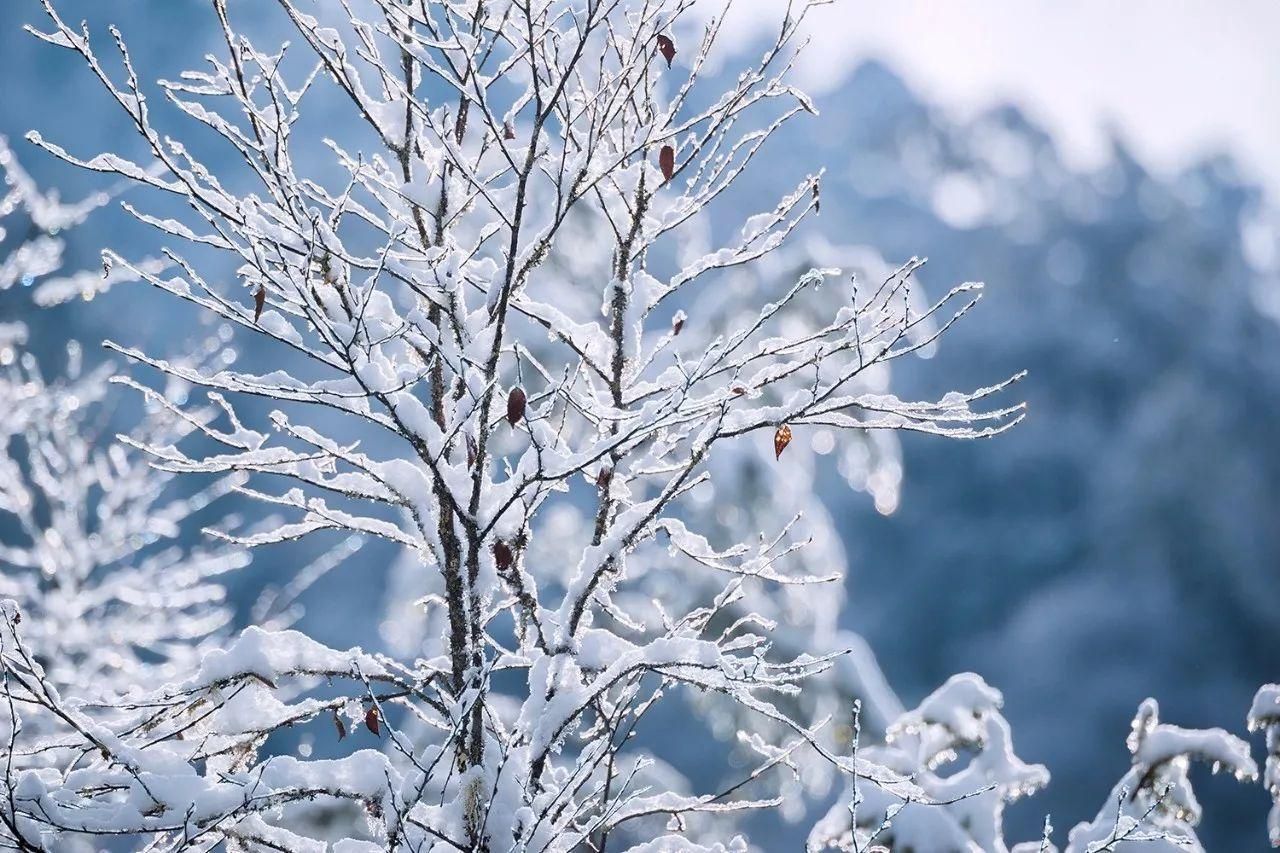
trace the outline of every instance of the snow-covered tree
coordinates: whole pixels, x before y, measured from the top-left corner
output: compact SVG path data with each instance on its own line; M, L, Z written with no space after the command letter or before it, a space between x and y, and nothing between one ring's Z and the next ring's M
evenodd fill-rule
M890 256L927 249L931 264L919 277L927 290L940 272L988 280L978 318L951 328L935 359L895 365L894 388L949 388L1012 367L1029 370L1027 422L996 441L956 446L928 440L904 441L904 499L890 518L874 517L865 501L828 489L823 496L840 522L850 550L852 589L846 624L859 626L890 671L893 688L913 703L957 671L972 668L1003 692L1019 752L1051 767L1053 785L1013 813L1026 837L1038 812L1049 809L1064 831L1095 812L1117 775L1097 758L1112 751L1142 698L1155 695L1164 711L1241 734L1241 715L1260 683L1277 680L1273 640L1280 634L1280 525L1280 461L1273 438L1280 426L1280 331L1272 305L1280 289L1276 220L1264 194L1225 156L1209 156L1175 175L1152 171L1118 138L1088 170L1065 163L1060 141L1026 112L1006 105L961 118L938 106L884 67L870 63L821 96L822 133L796 122L780 139L796 159L824 158L822 225L833 234L853 234ZM1199 790L1206 815L1199 837L1212 851L1261 848L1259 822L1248 819L1253 791L1221 783ZM981 217L956 226L948 214L959 208Z
M805 563L803 521L759 511L732 515L739 493L783 491L795 440L863 443L867 430L912 430L965 439L993 435L1018 421L1020 406L979 407L1009 383L923 402L903 401L884 388L883 365L926 348L977 300L977 285L961 285L931 304L912 294L917 261L853 287L832 268L774 269L752 289L726 294L730 273L773 254L821 203L818 174L728 235L702 226L779 127L812 107L785 79L809 4L791 4L761 59L721 85L704 73L721 25L692 32L684 0L545 2L376 0L317 19L289 0L278 4L308 54L259 47L212 2L227 50L159 90L204 133L199 147L155 126L146 90L117 32L122 77L99 58L89 32L66 25L49 1L47 42L78 53L135 126L153 161L141 165L111 152L80 157L36 136L32 140L70 162L151 188L186 205L185 220L127 209L192 250L166 249L174 276L108 252L108 270L123 268L205 313L277 343L275 365L193 364L115 344L126 357L227 400L222 420L185 419L216 451L140 442L166 472L251 478L240 490L295 518L252 534L220 534L247 548L334 530L390 539L428 582L419 603L428 624L413 660L330 649L297 632L250 629L188 673L125 707L107 728L41 686L48 678L16 625L6 628L7 672L85 751L81 763L16 775L7 820L18 845L104 834L148 837L153 849L213 848L358 849L573 850L630 844L634 850L720 849L733 812L779 804L752 785L808 756L915 805L934 798L894 770L832 748L802 689L839 663L838 636L811 649L812 632L776 629L789 615L774 590L832 583L840 566ZM677 689L715 694L755 759L739 781L713 792L688 792L661 756L629 745L648 712ZM275 731L312 722L343 738L358 724L387 743L321 760L280 756L263 747ZM211 132L242 158L240 172L210 169L198 154ZM326 93L340 97L351 121L309 126L307 107ZM247 396L276 402L270 433L247 423ZM181 419L186 406L138 383L151 405ZM235 259L239 281L201 271L218 257ZM364 823L318 815L345 803L368 818Z
M188 548L181 543L182 529L244 478L240 475L223 476L196 493L177 489L174 475L156 470L129 443L176 443L194 431L194 424L162 411L150 412L121 440L112 435L122 416L114 402L107 402L111 364L83 372L80 346L74 340L66 344L66 365L56 377L48 380L27 347L27 328L19 322L0 324L0 644L4 699L0 706L0 742L4 744L5 792L0 834L7 846L26 844L13 821L20 774L76 764L84 744L63 737L66 723L58 708L73 708L84 726L107 725L130 696L188 672L226 635L230 614L220 576L245 566L249 554L241 547ZM0 286L23 285L38 303L54 304L71 288L88 297L105 289L97 276L56 278L63 260L62 230L78 224L106 199L101 194L77 205L61 205L55 193L41 193L0 139L0 156L9 188L1 207L7 252L0 266ZM184 383L172 382L163 396L184 399ZM222 349L215 337L205 352L188 355L190 361ZM15 629L20 623L25 641L19 644Z

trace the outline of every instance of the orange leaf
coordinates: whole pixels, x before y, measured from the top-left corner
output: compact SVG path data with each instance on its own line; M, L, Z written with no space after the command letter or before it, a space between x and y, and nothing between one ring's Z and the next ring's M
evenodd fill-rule
M376 736L380 736L380 717L376 706L371 706L366 713L364 721L367 728Z
M775 459L779 458L792 439L792 432L790 428L787 424L782 424L777 429L774 437Z

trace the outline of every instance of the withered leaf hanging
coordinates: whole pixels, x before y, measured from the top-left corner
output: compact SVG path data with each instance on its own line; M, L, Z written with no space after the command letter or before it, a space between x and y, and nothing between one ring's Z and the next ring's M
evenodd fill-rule
M497 569L501 573L507 572L512 566L514 562L514 555L510 546L505 542L501 540L497 540L493 546L493 552Z
M522 419L525 413L527 399L525 391L518 386L512 388L509 394L507 404L507 419L512 428Z
M658 48L670 69L674 58L676 54L676 49L673 41L670 37L661 34L657 36Z
M254 295L254 301L255 305L254 320L256 325L259 321L264 307L266 295L264 285L260 285Z
M675 155L674 148L670 145L665 145L660 149L659 160L659 164L664 177L664 181L668 182L672 179L675 169Z
M339 742L345 738L347 733L345 724L335 711L333 718L334 725L337 732Z
M782 424L777 429L775 433L774 440L775 458L779 459L782 453L786 448L792 439L792 432L788 424Z
M365 715L364 721L367 728L371 732L376 736L380 736L380 716L376 706L371 706L367 711Z
M510 121L504 123L503 135L505 140L514 140L516 136L514 128Z

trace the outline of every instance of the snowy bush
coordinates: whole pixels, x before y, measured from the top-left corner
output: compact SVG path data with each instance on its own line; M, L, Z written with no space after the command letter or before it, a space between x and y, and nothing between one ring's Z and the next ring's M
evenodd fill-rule
M222 478L194 495L177 495L167 486L174 476L154 469L126 443L178 442L195 427L156 412L122 441L96 437L111 415L104 405L110 364L80 376L78 346L70 346L67 376L48 383L28 353L0 372L0 512L7 532L0 536L0 558L6 569L0 577L0 598L11 599L24 618L22 633L37 650L49 682L60 690L95 699L154 684L190 670L206 649L205 640L224 630L230 618L219 576L245 566L248 554L238 546L187 550L175 542L188 521L240 482L239 475Z
M80 345L70 341L62 374L49 380L26 347L26 327L10 322L0 338L0 596L9 602L5 619L22 619L23 635L36 648L47 687L102 709L132 690L157 684L191 669L230 620L220 576L247 564L248 554L240 547L186 549L176 542L185 525L243 479L238 475L220 478L196 493L180 494L170 486L174 476L152 468L129 444L177 443L195 430L193 424L160 411L152 412L119 441L111 434L119 412L107 400L110 364L83 373ZM62 230L77 225L107 198L99 194L73 206L60 203L56 193L40 192L1 139L0 156L9 189L0 209L4 230L24 235L8 244L0 284L29 286L37 303L51 303L70 279L53 278L62 265ZM12 714L5 716L6 733L24 738L15 754L23 761L51 746L30 740L54 725L46 715L23 714L19 733ZM173 383L167 396L181 395L183 383Z
M203 654L226 640L230 616L221 577L248 564L248 553L239 546L188 549L179 542L183 530L243 479L239 474L219 478L195 493L174 489L174 476L152 468L130 444L177 443L194 431L192 422L155 410L118 440L111 434L120 412L108 401L110 364L83 373L79 344L68 342L62 374L49 380L26 347L27 331L19 322L0 326L0 623L4 702L0 706L0 737L4 745L6 790L15 798L25 772L36 778L56 768L76 765L85 742L64 736L71 719L85 732L118 722L137 694L196 668ZM4 228L26 234L10 244L3 263L2 284L30 287L36 302L50 305L75 277L54 278L62 263L62 240L56 236L104 202L100 196L75 206L60 205L55 194L40 193L0 140L0 156L10 189L2 207ZM25 848L12 807L4 810L0 838ZM170 383L165 399L182 397L183 383ZM192 364L209 351L189 355ZM86 293L101 292L100 282Z

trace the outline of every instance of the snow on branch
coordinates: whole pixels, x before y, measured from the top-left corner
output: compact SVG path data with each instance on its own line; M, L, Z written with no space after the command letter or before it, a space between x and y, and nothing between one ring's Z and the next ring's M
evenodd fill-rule
M1127 743L1132 759L1132 767L1113 788L1111 795L1092 822L1082 822L1070 831L1067 853L1099 853L1105 851L1141 849L1155 851L1203 851L1195 830L1202 816L1188 774L1192 761L1207 763L1214 773L1227 771L1241 781L1256 779L1258 771L1245 741L1221 729L1189 730L1159 721L1158 703L1148 698L1138 708Z
M1027 765L1013 753L1010 726L1000 713L1002 695L974 674L956 675L926 698L917 708L903 714L889 728L885 744L868 746L856 752L868 761L911 779L920 788L919 796L907 796L882 786L860 784L855 776L846 797L815 825L809 837L807 850L867 851L879 844L882 848L923 851L1007 851L1002 824L1004 805L1039 790L1048 783L1048 771L1041 765ZM855 719L855 750L859 725Z
M20 228L25 233L18 243L10 248L0 265L0 291L19 285L33 288L33 297L38 305L49 306L77 298L88 300L120 283L137 281L139 277L126 269L103 275L80 271L67 276L49 277L61 268L65 243L61 232L79 225L92 213L108 203L120 190L96 193L77 203L63 203L56 191L42 191L19 163L7 140L0 135L0 167L4 174L5 193L0 199L0 240L4 239L9 231ZM140 265L155 273L164 270L166 263L154 260L143 260Z
M1280 685L1270 684L1261 687L1255 695L1247 719L1249 731L1260 731L1264 733L1267 756L1261 782L1275 802L1268 817L1268 835L1272 847L1280 846Z
M856 777L879 798L997 839L1001 802L1042 785L1043 770L1017 762L991 689L961 680L943 698L982 719L976 731L922 709L929 742L905 724L900 742L849 757L831 723L860 698L880 730L902 713L861 640L838 629L840 548L813 490L816 447L840 448L841 475L891 510L901 469L890 435L907 430L964 439L992 437L1019 422L1024 409L1003 394L1018 376L931 400L902 400L886 387L891 363L929 349L979 301L980 286L967 284L924 298L920 260L876 267L864 285L796 241L819 206L821 173L799 175L793 191L753 212L730 208L731 188L767 156L777 131L813 107L787 80L812 3L794 2L757 60L722 82L702 73L720 38L718 20L695 32L688 0L593 0L587 3L391 0L323 7L278 0L295 46L265 44L238 25L226 0L212 0L209 21L224 47L174 80L144 83L118 30L107 39L63 21L54 0L43 0L46 42L76 54L138 133L149 163L32 140L57 157L184 204L182 219L146 211L145 191L124 208L165 240L166 269L106 252L107 270L120 269L259 343L255 362L171 359L124 340L110 346L140 369L191 387L190 400L170 400L139 379L122 380L198 441L139 434L126 441L166 476L210 475L286 517L277 523L217 535L249 548L334 530L391 540L403 550L395 584L416 626L402 658L330 649L290 631L254 629L190 669L195 674L137 694L99 723L46 688L19 625L7 635L14 695L59 721L58 741L85 760L21 778L7 820L15 837L132 835L161 850L216 846L318 851L335 825L349 848L569 851L576 849L722 850L741 811L789 807L787 793ZM654 706L674 699L702 706L747 762L744 777L700 793L632 739ZM290 726L322 726L337 740L338 758L279 757L268 741ZM949 744L979 751L964 775L912 779ZM147 103L158 91L181 115L162 130ZM740 217L728 237L706 225L713 210ZM321 98L330 118L323 136L303 119ZM202 161L211 133L228 157ZM351 747L359 728L382 748ZM261 419L251 397L277 408Z

